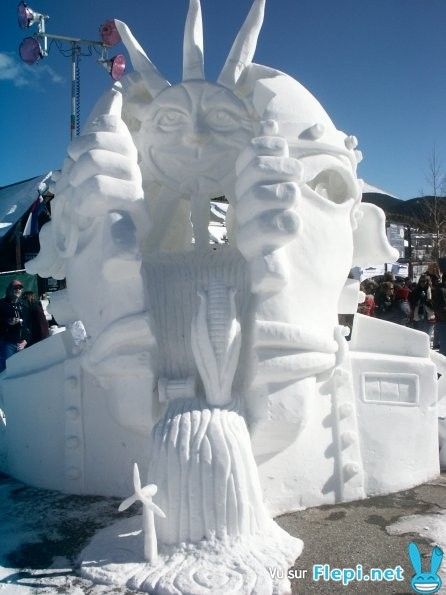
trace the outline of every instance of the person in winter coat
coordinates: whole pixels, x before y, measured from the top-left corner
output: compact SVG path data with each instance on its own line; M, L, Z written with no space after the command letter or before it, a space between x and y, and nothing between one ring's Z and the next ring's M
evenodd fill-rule
M395 284L394 291L394 304L396 313L395 320L396 323L406 326L410 324L411 318L411 312L412 312L409 300L410 290L404 282L400 284Z
M23 311L25 323L30 332L30 339L28 345L34 344L48 337L49 335L49 326L44 313L43 308L35 293L31 291L23 292Z
M13 280L8 286L4 298L0 300L0 373L6 368L6 360L19 351L25 348L28 343L30 336L29 330L24 321L23 310L23 306L20 300L23 290L23 286L21 282L17 280Z
M433 343L435 323L435 315L432 297L432 290L430 277L424 274L420 276L418 283L410 295L410 303L412 308L412 312L414 328L427 333L429 337L431 346L432 347Z
M433 288L433 305L436 319L435 330L436 341L438 344L440 353L446 356L446 274L442 274L442 279L440 284Z
M396 321L395 320L394 295L394 284L389 281L384 281L379 286L375 294L375 301L376 305L375 312L375 317L392 322Z

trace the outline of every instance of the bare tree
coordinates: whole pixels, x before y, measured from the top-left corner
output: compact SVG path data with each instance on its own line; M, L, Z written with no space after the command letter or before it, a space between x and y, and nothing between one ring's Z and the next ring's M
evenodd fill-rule
M445 196L446 190L446 177L440 160L437 153L436 147L434 144L428 162L428 167L425 178L429 188L429 196L425 196L417 206L416 224L420 231L431 234L433 242L432 251L432 258L437 259L446 253L446 200Z

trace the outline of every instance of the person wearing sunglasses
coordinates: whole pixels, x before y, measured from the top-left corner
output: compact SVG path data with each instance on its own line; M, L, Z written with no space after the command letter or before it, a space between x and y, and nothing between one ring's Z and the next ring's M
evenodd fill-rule
M5 297L0 300L0 373L6 368L6 361L8 358L26 347L28 339L28 332L23 320L23 316L21 299L23 290L23 286L21 282L17 280L13 280L7 287Z

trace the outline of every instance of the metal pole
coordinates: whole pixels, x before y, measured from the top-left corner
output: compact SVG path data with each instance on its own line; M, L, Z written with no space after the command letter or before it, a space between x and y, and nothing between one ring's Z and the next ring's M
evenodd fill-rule
M43 40L43 55L48 56L48 39L60 40L71 43L71 104L70 127L70 139L72 140L78 134L79 124L78 120L79 104L79 91L77 87L78 83L78 53L81 49L80 45L85 45L94 46L101 49L102 53L102 57L104 57L104 53L110 46L102 42L59 35L49 34L45 31L45 21L48 17L45 15L40 15L39 26L38 32L36 36L38 39Z
M71 44L72 48L71 57L72 58L71 65L71 106L70 129L70 138L72 141L75 136L76 132L76 54L77 50L75 40Z
M15 245L15 252L16 268L17 270L22 268L22 259L21 242L21 238L20 219L17 225L16 224L15 237L16 240Z
M112 47L102 42L98 41L72 37L60 35L50 34L44 30L40 30L37 34L37 37L41 37L43 38L59 40L69 42L75 42L78 44L90 45L97 46L103 48L107 48Z

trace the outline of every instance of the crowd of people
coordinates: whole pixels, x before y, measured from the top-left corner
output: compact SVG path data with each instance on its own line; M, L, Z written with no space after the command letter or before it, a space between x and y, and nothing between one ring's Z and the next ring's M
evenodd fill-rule
M358 312L364 315L372 316L398 324L409 326L424 332L429 336L431 347L446 355L446 272L440 278L433 274L422 274L416 284L408 278L396 280L391 273L386 273L380 283L373 279L364 280L361 284L361 289L365 295L365 301L358 306ZM6 368L6 360L12 355L36 343L49 336L49 326L41 303L36 294L30 291L25 291L21 282L14 279L7 287L5 298L0 299L0 373Z
M40 301L37 295L31 291L25 291L21 281L13 280L7 287L5 298L0 299L0 373L6 368L6 361L9 357L49 336L49 326Z
M442 277L432 274L422 274L417 283L412 282L409 278L396 280L391 273L387 273L381 282L369 279L362 282L361 289L366 295L365 301L359 305L358 310L361 314L372 316L398 324L409 326L428 334L432 348L438 349L442 354L446 356L446 273Z

